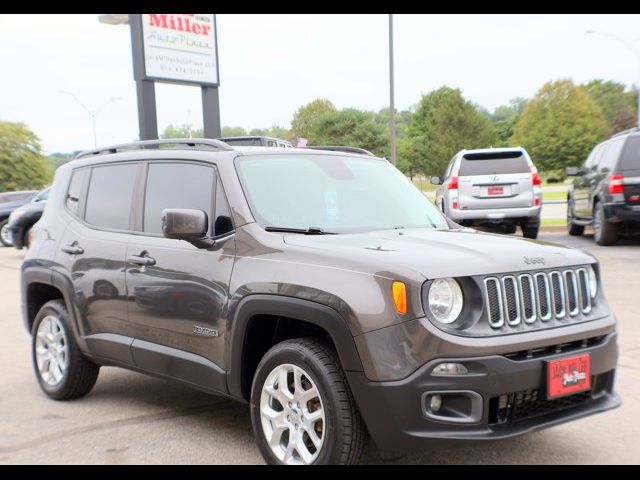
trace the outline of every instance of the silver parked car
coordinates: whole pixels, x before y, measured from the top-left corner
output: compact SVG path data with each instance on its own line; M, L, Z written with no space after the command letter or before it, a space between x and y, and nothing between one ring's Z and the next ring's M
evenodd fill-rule
M460 224L468 226L480 225L485 226L504 226L507 233L514 233L518 224L526 238L536 238L539 230L542 197L540 176L525 148L518 147L467 150L462 150L453 157L448 166L443 179L439 177L431 177L431 182L440 186L436 193L435 203L447 217Z

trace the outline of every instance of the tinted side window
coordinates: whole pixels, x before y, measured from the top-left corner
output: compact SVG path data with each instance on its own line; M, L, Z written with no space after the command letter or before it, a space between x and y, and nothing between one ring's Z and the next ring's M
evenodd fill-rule
M130 212L137 168L137 164L125 164L123 165L112 165L96 167L92 170L86 205L85 221L99 227L125 230L129 229Z
M219 178L217 179L216 195L215 209L214 232L214 236L220 236L226 234L234 230L230 211L223 188Z
M86 176L90 169L87 168L81 168L73 171L71 180L67 194L65 203L68 210L75 215L78 215L78 208Z
M213 188L215 180L214 171L212 167L186 163L153 163L149 165L145 197L143 227L145 232L161 234L161 211L167 208L174 208L197 209L205 211L211 221L211 211Z
M630 136L627 141L624 150L620 165L620 170L640 170L640 136Z
M615 168L621 152L624 145L624 139L619 139L613 141L608 144L605 151L599 161L598 169L601 173L605 171L610 172L614 170Z

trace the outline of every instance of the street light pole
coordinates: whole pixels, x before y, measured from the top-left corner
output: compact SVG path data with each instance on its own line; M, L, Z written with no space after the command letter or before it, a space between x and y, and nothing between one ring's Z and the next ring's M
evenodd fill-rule
M94 142L94 148L97 148L96 120L96 116L109 104L121 99L120 97L112 97L99 108L96 110L90 110L76 95L69 91L63 90L59 90L58 93L66 94L71 96L91 117L92 121L93 138Z
M636 56L638 60L638 65L640 68L640 50L638 49L632 44L627 40L614 34L607 32L590 29L585 32L587 34L597 34L611 38L617 41L622 44L628 49L632 51ZM635 87L636 88L637 104L637 127L640 128L640 75Z
M389 119L390 127L390 150L391 162L394 166L396 163L396 121L394 95L394 78L393 33L393 14L389 14L389 64L390 86L390 104L389 111L390 121Z

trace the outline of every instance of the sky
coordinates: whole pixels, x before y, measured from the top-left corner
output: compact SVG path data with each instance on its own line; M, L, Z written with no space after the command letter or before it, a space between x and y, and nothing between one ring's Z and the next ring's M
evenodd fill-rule
M569 77L577 84L601 77L630 85L640 82L640 58L609 37L584 34L589 29L611 32L628 40L640 50L640 15L415 15L394 15L395 88L396 108L400 110L416 104L423 94L444 85L461 89L465 97L490 111L516 97L531 97L546 81ZM288 127L296 108L316 98L329 98L338 108L351 107L376 111L389 105L388 15L295 15L241 15L221 14L217 15L220 82L221 124L263 129L273 125ZM96 14L70 15L4 15L0 16L0 121L23 121L39 135L46 153L67 152L93 147L91 116L66 91L71 92L91 110L102 110L95 116L98 146L133 141L138 135L135 83L133 79L129 27L100 24ZM199 88L156 83L159 131L169 124L191 123L195 129L203 125Z

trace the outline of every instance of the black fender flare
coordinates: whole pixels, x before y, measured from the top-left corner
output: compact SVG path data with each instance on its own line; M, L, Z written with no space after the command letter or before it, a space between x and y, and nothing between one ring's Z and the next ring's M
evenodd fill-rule
M75 295L72 281L55 267L38 265L29 265L24 267L22 271L23 315L23 319L25 327L31 335L29 316L29 308L27 296L29 285L36 283L48 285L55 288L60 291L68 313L71 320L71 325L75 339L82 351L88 351L86 343L84 340L80 324L81 314L74 300Z
M340 361L345 371L363 371L363 367L352 335L345 320L332 308L319 303L304 299L268 294L254 294L243 298L238 304L234 310L228 345L230 354L227 375L227 384L230 395L239 399L244 399L242 388L242 366L244 345L246 336L246 331L250 321L255 315L276 315L301 320L318 326L327 331L335 344Z

